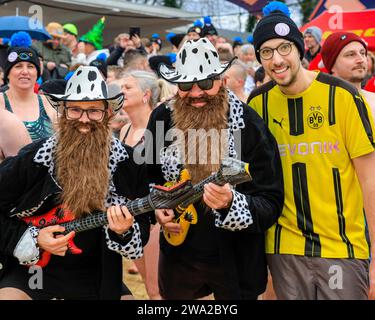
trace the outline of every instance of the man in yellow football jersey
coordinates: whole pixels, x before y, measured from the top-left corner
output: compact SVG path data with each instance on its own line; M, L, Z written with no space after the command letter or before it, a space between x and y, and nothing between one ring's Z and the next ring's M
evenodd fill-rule
M375 297L375 261L369 262L369 245L366 239L366 220L372 245L371 254L375 254L375 161L374 124L368 106L356 89L346 82L326 74L308 71L300 66L304 50L303 37L295 23L285 14L280 11L274 11L260 20L254 32L254 42L257 58L273 81L253 91L247 102L262 117L277 140L282 161L285 192L285 200L282 214L275 225L266 232L266 252L276 294L279 299L364 299Z

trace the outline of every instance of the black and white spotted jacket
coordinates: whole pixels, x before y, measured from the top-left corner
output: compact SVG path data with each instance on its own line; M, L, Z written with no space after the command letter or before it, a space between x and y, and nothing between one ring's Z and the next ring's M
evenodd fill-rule
M242 297L250 297L261 292L265 286L266 271L264 241L264 232L276 222L282 210L284 198L283 179L280 158L276 141L261 118L250 108L229 91L228 96L229 109L228 118L228 156L237 158L250 164L250 170L253 180L236 186L233 190L233 200L230 208L223 210L212 210L215 216L214 221L215 228L211 229L219 234L221 255L224 269L227 262L231 265L225 274L236 275L235 283L239 285ZM166 104L161 105L152 112L148 126L153 139L146 139L145 143L148 160L147 171L151 183L162 184L166 181L177 181L183 167L181 153L177 145L168 140L168 130L173 127L171 116L173 109L173 101ZM160 246L166 255L170 252L187 256L189 249L194 257L194 249L188 246L173 247L163 240ZM234 259L236 262L242 261L243 265L236 267L245 270L247 274L233 270L233 261L228 262L226 258L240 253L244 253ZM165 144L161 146L157 145L161 140ZM249 276L260 272L260 276ZM189 227L196 228L196 224Z
M30 264L37 262L40 253L35 240L38 234L38 229L34 227L28 227L20 218L44 214L59 204L58 196L61 192L61 188L55 180L53 154L56 144L56 136L33 143L23 148L17 156L7 158L0 166L0 262L2 266L0 270L0 278L5 269L6 259L16 257L21 264ZM108 193L106 199L106 207L113 205L125 205L129 199L133 199L147 195L149 190L146 181L145 166L135 164L133 160L133 152L132 148L122 145L118 139L112 138L108 168L109 167L111 178ZM150 219L147 213L136 217L132 229L121 237L110 230L106 224L103 228L103 239L106 249L131 259L135 259L141 257L143 253L143 247L148 240ZM92 159L95 161L95 154Z

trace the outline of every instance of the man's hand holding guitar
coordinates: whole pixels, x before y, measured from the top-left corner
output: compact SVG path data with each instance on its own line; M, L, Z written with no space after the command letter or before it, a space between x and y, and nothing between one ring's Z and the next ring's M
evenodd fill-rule
M222 209L229 208L232 202L233 198L233 193L232 193L230 184L228 183L222 186L219 186L213 183L209 183L204 186L204 190L203 199L207 206L213 209L217 210Z
M65 256L66 252L69 247L69 241L73 239L75 235L74 230L65 235L61 234L66 230L63 226L59 225L53 225L41 229L37 239L39 247L45 251L55 255L61 256ZM109 228L116 233L120 235L124 234L128 230L130 229L134 222L134 218L125 206L113 206L107 209L107 215Z
M110 229L121 236L123 234L130 229L133 224L134 220L134 218L130 213L128 209L124 206L113 206L109 208L108 207L107 214L109 230Z
M55 233L61 233L65 231L65 228L59 225L53 225L41 229L38 236L37 240L39 247L45 251L55 255L61 256L65 256L66 252L68 249L68 242L75 236L75 232L72 231L66 235L58 234L60 235L55 236Z
M172 222L174 217L175 217L174 211L171 209L156 209L155 212L156 219L163 228L168 232L174 234L178 234L182 232L182 228L180 224L178 223Z

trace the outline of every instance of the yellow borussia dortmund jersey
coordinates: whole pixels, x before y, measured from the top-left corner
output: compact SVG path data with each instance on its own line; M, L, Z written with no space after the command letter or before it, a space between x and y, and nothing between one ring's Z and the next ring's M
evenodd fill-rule
M355 258L366 259L370 255L365 236L365 220L361 190L351 159L373 152L375 147L373 134L374 126L370 110L356 90L347 83L329 75L320 73L307 90L296 96L285 96L278 86L271 82L253 92L249 98L249 104L262 117L277 140L283 168L285 195L285 201L283 211L277 223L266 232L266 253L290 254L331 258Z

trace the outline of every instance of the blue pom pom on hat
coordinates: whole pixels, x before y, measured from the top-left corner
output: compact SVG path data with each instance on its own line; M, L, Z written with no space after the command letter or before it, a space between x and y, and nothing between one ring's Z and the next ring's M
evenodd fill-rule
M199 19L195 20L195 21L193 25L196 27L202 28L203 26L203 25L200 19Z
M13 34L10 39L10 46L13 47L30 47L32 44L32 40L30 36L27 32L23 31L19 31L19 32Z
M211 17L209 16L205 16L204 19L204 24L207 25L208 25L212 24Z
M273 12L278 11L282 12L283 13L287 16L290 17L291 15L291 13L289 9L286 4L279 1L273 1L271 2L263 8L263 15L266 16L267 16Z

